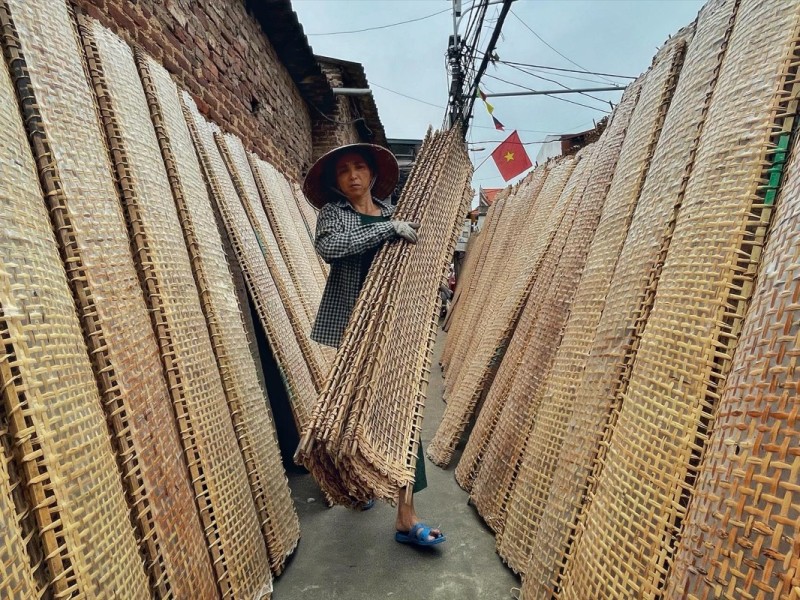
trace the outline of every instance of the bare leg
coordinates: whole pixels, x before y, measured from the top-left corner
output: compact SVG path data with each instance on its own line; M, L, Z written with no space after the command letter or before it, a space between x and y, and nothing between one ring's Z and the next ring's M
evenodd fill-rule
M396 522L396 530L402 532L408 532L414 525L420 521L416 514L413 501L413 492L407 487L401 489L398 501L398 508ZM428 538L429 542L437 537L442 533L437 529L432 529Z

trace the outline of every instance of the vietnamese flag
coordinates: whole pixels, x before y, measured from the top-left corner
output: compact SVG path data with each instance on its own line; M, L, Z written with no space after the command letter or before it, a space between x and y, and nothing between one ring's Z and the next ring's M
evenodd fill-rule
M502 177L507 181L522 173L533 166L525 150L516 130L492 152L492 157L499 170Z

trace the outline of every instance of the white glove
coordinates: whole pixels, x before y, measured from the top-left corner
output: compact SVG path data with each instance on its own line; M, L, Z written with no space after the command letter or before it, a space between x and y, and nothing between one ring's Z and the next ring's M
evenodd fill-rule
M416 230L420 228L420 224L411 222L401 221L391 221L396 235L411 243L417 243L418 237Z

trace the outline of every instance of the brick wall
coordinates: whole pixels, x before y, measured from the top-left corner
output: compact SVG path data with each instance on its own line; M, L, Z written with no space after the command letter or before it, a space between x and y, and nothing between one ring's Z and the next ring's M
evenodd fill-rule
M193 95L202 113L225 130L240 136L246 146L274 164L289 176L300 179L312 160L312 117L297 87L256 20L247 12L243 0L72 0L76 6L100 21L128 42L140 44L175 76L178 84Z
M312 125L314 133L313 148L313 159L315 160L324 153L339 146L362 141L356 128L352 122L357 116L352 107L352 100L346 96L336 96L335 113L325 118L316 111L312 112ZM320 62L320 66L331 87L344 87L342 71L340 67L331 63Z

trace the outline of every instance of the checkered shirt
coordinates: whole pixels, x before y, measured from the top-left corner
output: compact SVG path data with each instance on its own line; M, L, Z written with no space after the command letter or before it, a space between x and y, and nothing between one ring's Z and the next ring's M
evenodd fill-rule
M359 214L344 198L326 203L319 213L316 227L315 248L319 254L331 267L311 334L312 339L322 344L338 348L361 289L362 254L379 247L386 241L395 237L395 231L391 222L361 224ZM394 209L391 205L375 199L383 217L390 217Z

